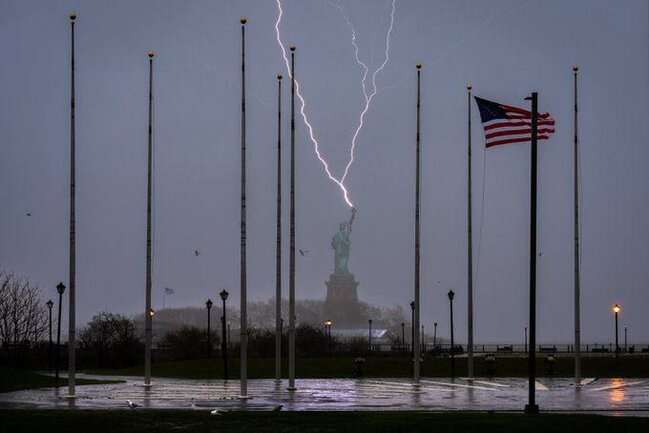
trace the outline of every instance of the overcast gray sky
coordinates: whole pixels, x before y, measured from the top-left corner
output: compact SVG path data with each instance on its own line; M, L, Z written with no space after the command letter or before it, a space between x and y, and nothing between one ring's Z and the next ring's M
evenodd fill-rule
M54 295L56 282L67 280L69 105L69 12L77 12L77 291L79 322L102 310L135 313L144 310L146 156L147 50L155 50L155 217L154 307L161 307L163 286L177 289L166 301L169 306L199 305L225 286L238 304L239 132L239 15L247 15L249 187L249 298L262 301L274 295L275 207L276 73L285 67L274 33L277 1L38 1L0 0L1 101L0 130L0 265L28 277ZM377 77L379 91L366 117L347 184L357 210L349 269L357 275L360 299L380 305L408 304L412 297L413 257L415 62L423 61L422 84L422 322L429 330L437 320L444 336L448 327L448 289L456 290L457 338L466 337L466 84L470 82L479 96L515 105L532 90L540 91L540 110L553 113L558 132L539 148L538 303L539 341L572 340L572 63L580 64L580 86L583 342L610 342L613 337L611 303L622 303L621 324L629 327L629 339L648 341L649 242L649 139L649 8L647 0L447 1L397 0L388 64ZM484 150L482 129L474 105L474 213L476 341L520 341L527 321L529 192L529 145L515 144ZM283 0L282 39L297 44L297 74L323 155L338 176L347 161L352 133L363 105L360 82L363 71L355 61L350 31L339 11L322 0ZM298 298L322 298L334 262L330 242L338 223L350 216L337 186L327 179L300 120L297 124L297 246L311 251L297 263ZM356 28L360 58L376 67L382 62L391 1L340 1ZM288 150L288 122L284 122L284 142ZM288 114L289 91L284 92L284 111Z

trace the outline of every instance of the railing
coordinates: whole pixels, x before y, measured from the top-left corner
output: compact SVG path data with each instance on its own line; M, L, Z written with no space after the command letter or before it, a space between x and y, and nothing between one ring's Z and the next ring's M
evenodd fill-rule
M473 347L473 353L502 353L523 354L528 352L529 346L522 344L475 344ZM570 344L540 344L535 346L538 353L560 353L571 354L575 352L575 346ZM581 353L615 353L615 344L602 344L596 343L581 345ZM632 354L643 353L649 354L649 344L633 344L625 346L620 345L620 352ZM450 344L446 343L434 345L430 344L424 344L422 351L427 352L450 353L451 349ZM454 345L454 353L459 354L467 352L467 345Z

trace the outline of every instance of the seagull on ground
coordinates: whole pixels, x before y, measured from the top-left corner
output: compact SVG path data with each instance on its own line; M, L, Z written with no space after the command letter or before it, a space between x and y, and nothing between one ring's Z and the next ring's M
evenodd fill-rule
M130 409L134 409L140 407L141 407L141 405L137 403L133 402L130 400L126 400L127 404Z
M227 412L226 411L218 409L215 409L211 411L210 414L214 416L218 416L222 415Z

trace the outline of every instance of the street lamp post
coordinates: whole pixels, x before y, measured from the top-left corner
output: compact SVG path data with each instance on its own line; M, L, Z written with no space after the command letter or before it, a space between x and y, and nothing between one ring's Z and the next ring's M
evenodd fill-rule
M401 343L401 350L404 351L405 351L405 322L402 322L401 325L402 336Z
M211 314L210 314L213 303L210 298L208 299L205 304L207 309L207 355L208 359L211 359L211 352L212 348L211 337Z
M425 335L424 331L425 327L424 325L421 325L421 343L422 351L426 352L425 351Z
M66 287L61 281L56 287L59 297L58 310L57 331L56 354L56 366L55 371L56 385L58 388L59 384L60 358L60 344L61 322L62 296L65 291Z
M226 322L229 330L229 324L226 320L226 301L229 294L225 289L220 292L220 297L222 301L223 306L222 317L222 342L221 344L223 361L224 371L224 379L227 380L228 378L228 372L227 349L227 341L228 339L226 333Z
M627 350L627 328L625 325L624 330L624 351L626 354Z
M615 318L615 357L618 357L620 350L619 346L618 333L618 316L621 309L621 307L617 303L613 305L613 310Z
M411 353L414 360L414 346L415 324L414 326L415 318L415 303L413 300L410 304L411 310Z
M368 339L368 346L370 353L372 349L372 319L369 319L368 322L369 326Z
M333 322L329 319L325 322L325 326L327 345L327 350L330 354L331 350L331 346L330 348L331 342L331 326Z
M525 326L524 329L524 351L526 354L528 350L527 345L527 326Z
M455 369L454 346L454 337L453 314L453 305L454 293L452 289L447 293L450 303L450 324L451 330L450 328L451 344L451 377L454 378L455 376Z
M435 349L436 345L436 338L438 322L434 322L434 327L433 344L433 349Z
M52 311L53 303L51 299L46 303L48 309L49 321L49 332L48 355L48 372L51 372L52 368Z

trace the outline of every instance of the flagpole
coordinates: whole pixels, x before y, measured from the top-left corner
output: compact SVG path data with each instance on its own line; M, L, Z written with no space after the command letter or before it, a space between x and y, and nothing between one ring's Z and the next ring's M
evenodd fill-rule
M573 172L574 176L574 299L574 333L575 355L575 386L581 385L581 359L580 336L580 254L579 231L579 190L578 186L579 170L578 129L578 65L573 65L574 85L574 153L573 160L574 168Z
M468 115L467 138L467 152L468 156L467 163L467 171L468 175L467 188L468 195L467 208L467 286L468 316L467 320L468 332L467 352L468 354L468 378L472 380L474 375L473 366L474 361L473 346L473 273L472 240L472 175L471 128L471 96L472 84L467 84L467 109Z
M276 336L275 359L276 363L275 368L275 381L281 381L281 340L282 336L281 327L281 302L282 298L281 281L281 236L282 232L281 213L281 93L282 75L277 73L278 93L277 154L277 198L276 221L276 319Z
M70 199L69 222L69 324L68 351L68 398L75 398L76 348L76 217L75 213L76 209L76 182L75 178L76 166L76 161L75 96L75 42L74 33L76 14L70 14L71 34L71 85L70 138Z
M245 104L245 25L248 20L244 17L240 17L241 29L241 41L242 45L241 58L241 208L240 212L241 216L240 235L240 297L240 398L247 398L247 344L248 340L247 329L247 253L246 224L247 220L246 213L246 127Z
M420 164L420 94L421 64L416 64L417 74L417 94L416 117L416 171L415 194L415 264L414 287L414 299L415 307L414 311L413 338L413 355L414 359L413 370L413 380L415 386L419 386L420 378L420 342L419 337L420 315Z
M152 154L153 150L152 133L153 126L152 122L153 96L152 79L153 81L153 64L154 52L150 51L148 54L149 62L149 87L148 110L148 132L147 163L147 196L146 231L146 269L145 292L145 369L144 386L147 387L151 385L151 357L152 335L151 295L152 285L152 227L151 223L152 209Z
M291 152L290 161L290 234L289 257L289 327L288 331L289 357L289 381L288 390L293 391L296 389L295 384L295 51L296 47L293 44L290 48L291 54L291 106L290 139Z
M530 219L530 239L529 300L530 305L529 314L530 339L529 364L528 403L525 407L525 413L530 414L535 414L539 413L539 408L535 400L536 348L536 242L537 216L537 149L538 127L538 93L533 91L530 97L524 98L531 101L531 168Z

